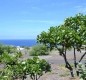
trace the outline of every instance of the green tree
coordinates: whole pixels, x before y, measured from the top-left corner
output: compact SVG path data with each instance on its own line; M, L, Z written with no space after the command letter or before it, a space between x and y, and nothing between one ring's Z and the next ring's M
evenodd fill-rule
M86 15L84 15L80 13L76 15L77 16L67 18L64 22L66 23L64 23L65 27L69 27L70 29L76 31L72 34L73 36L72 35L73 41L72 45L74 49L74 59L75 69L77 67L76 56L75 48L76 49L79 51L81 50L81 46L84 44L85 46L86 38L85 36L86 32ZM81 61L85 55L86 53L84 53L79 61L80 63ZM75 35L73 35L73 34L74 34Z
M45 32L47 36L46 37L47 41L46 44L48 44L48 46L52 49L55 47L57 47L59 51L61 56L63 56L64 60L65 60L66 68L68 68L70 70L71 74L72 78L73 76L74 78L73 69L69 63L67 59L66 54L67 49L72 48L74 48L74 62L75 68L77 68L76 55L76 54L75 50L80 51L83 44L85 45L86 41L86 36L85 38L86 30L86 26L85 28L86 24L86 15L80 14L75 15L77 16L67 18L64 22L64 24L57 27L49 27L51 28L47 31L49 32ZM38 42L45 43L40 39L42 39L42 32L41 35L39 34L40 37L37 37ZM85 55L86 53L84 53L81 57L81 59L79 61L80 63L81 61ZM62 48L58 48L58 45L62 46Z

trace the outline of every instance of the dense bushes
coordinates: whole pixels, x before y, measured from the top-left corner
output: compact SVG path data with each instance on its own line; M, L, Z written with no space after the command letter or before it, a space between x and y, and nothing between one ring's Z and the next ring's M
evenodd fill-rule
M26 76L29 75L31 76L29 77L33 80L37 80L42 76L44 72L46 72L50 71L51 68L49 63L47 62L45 61L47 60L42 59L42 60L37 57L35 57L32 59L23 60L23 61L18 60L18 56L14 55L14 56L7 54L3 54L2 59L2 63L6 65L5 66L1 71L0 69L0 79L3 80L14 80L19 79L23 80L28 77Z
M33 46L30 52L30 55L33 56L46 55L50 54L49 53L47 47L45 45L39 44L40 45Z
M9 46L0 44L0 54L1 56L4 52L11 53L16 53L17 51L16 47L12 46Z

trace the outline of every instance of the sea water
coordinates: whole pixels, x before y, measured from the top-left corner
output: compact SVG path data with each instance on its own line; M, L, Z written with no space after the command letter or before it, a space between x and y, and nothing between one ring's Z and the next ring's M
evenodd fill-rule
M28 39L24 40L0 40L0 44L10 45L17 46L26 46L31 47L37 44L37 41L34 39Z

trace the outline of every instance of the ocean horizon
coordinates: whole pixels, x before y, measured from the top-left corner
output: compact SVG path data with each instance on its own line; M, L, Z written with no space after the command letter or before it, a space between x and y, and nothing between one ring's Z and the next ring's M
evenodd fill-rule
M0 44L8 45L17 46L24 46L31 47L37 44L37 43L36 39L2 39L4 40L0 40Z

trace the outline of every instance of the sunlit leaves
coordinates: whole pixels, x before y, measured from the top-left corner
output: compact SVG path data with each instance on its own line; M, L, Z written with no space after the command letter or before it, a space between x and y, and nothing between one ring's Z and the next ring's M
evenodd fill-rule
M48 45L50 49L51 50L56 47L59 51L61 56L62 54L65 56L63 56L66 63L67 68L70 70L71 73L72 68L70 64L68 62L66 56L66 50L70 48L74 48L74 60L75 62L74 63L76 68L76 57L75 50L76 48L78 52L79 50L80 52L82 45L86 45L86 15L80 14L80 13L72 17L67 18L64 20L64 24L57 26L53 26L49 28L47 32L44 33L46 33L45 37L46 38L44 39L43 35L42 37L43 31L41 34L37 35L41 37L37 37L38 42L44 43L44 42L43 40L47 39L45 40L47 41L45 41L47 45L46 46ZM58 47L61 46L61 48ZM73 72L72 75L73 77ZM68 63L68 67L67 65Z
M8 80L23 79L23 80L28 76L26 75L30 75L31 79L34 80L34 78L37 80L39 79L37 78L39 78L44 74L42 73L46 72L50 71L50 67L51 69L50 65L46 60L42 59L42 60L37 57L33 57L33 59L29 59L21 61L17 58L20 58L15 55L12 55L5 53L2 55L2 64L6 65L5 66L0 72L0 79L3 80Z

